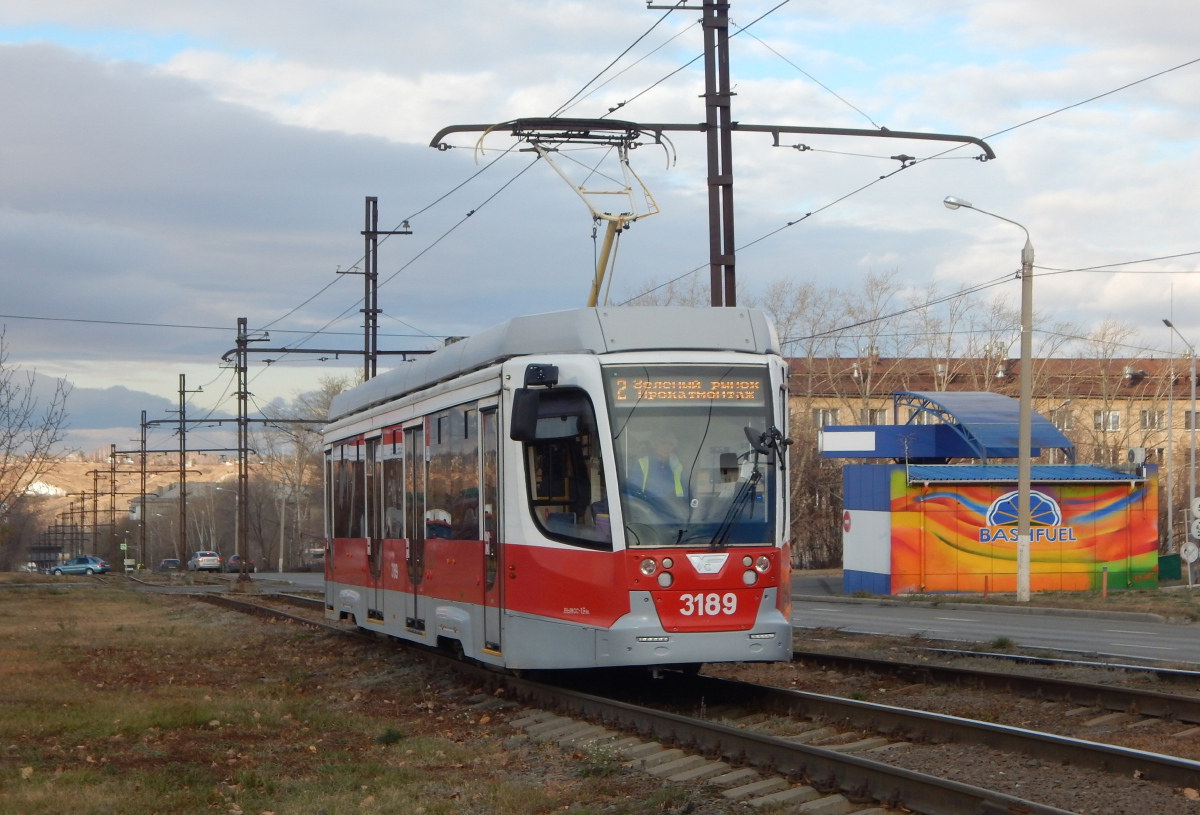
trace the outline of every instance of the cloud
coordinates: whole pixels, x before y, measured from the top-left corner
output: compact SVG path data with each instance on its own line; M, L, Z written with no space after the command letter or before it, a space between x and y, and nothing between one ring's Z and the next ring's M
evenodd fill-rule
M181 369L196 383L215 378L238 316L272 329L272 346L298 342L307 328L345 332L313 339L309 347L356 348L361 277L341 277L328 291L276 323L360 257L363 196L378 195L387 228L417 212L481 169L468 148L436 153L425 144L441 126L553 111L659 17L636 4L466 1L399 12L379 0L359 0L333 8L268 0L252 15L228 0L188 5L129 0L48 0L0 9L11 37L62 42L0 46L0 70L23 81L0 85L0 270L19 284L6 290L5 313L222 327L219 331L7 321L12 349L40 370L102 389L113 380L169 399ZM897 173L899 153L927 158L944 148L933 143L822 137L735 136L738 278L749 293L781 276L852 288L869 269L893 269L917 289L936 279L949 288L1012 272L1023 237L1017 228L939 205L951 193L1027 225L1044 266L1074 267L1195 250L1199 67L1178 72L993 139L999 160L981 164L970 147ZM1193 4L1156 0L1133 9L1112 1L1097 4L923 0L905 5L869 2L788 4L750 30L889 128L987 135L1181 62L1192 54ZM390 239L380 252L383 278L404 269L380 291L384 327L397 334L469 334L509 316L581 305L594 264L590 222L582 205L544 162L516 177L532 158L516 151L413 220L414 235ZM707 266L705 144L700 135L678 134L676 162L667 170L658 148L643 146L631 159L663 210L622 236L614 292ZM617 67L647 58L570 111L590 117L628 100L616 115L635 120L697 122L703 118L699 64L634 98L701 50L694 13L674 13ZM870 127L859 114L748 37L733 39L736 120ZM1037 280L1037 301L1050 317L1090 323L1112 314L1135 321L1152 337L1173 286L1180 302L1200 296L1198 277L1048 275ZM299 391L334 364L291 356L265 370L254 356L255 386L263 400ZM742 26L775 4L755 0L734 9ZM489 138L485 163L513 142L499 132ZM389 338L392 347L434 342L419 336Z

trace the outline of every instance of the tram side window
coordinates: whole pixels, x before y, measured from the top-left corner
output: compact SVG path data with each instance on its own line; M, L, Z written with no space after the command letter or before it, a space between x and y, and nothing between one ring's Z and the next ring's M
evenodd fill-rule
M607 496L593 406L584 391L571 388L558 388L539 392L536 438L525 443L525 460L532 514L541 531L552 539L598 549L611 550L612 545Z
M364 536L364 507L363 484L365 475L363 461L355 459L334 459L333 465L333 535L337 538L359 538Z
M383 537L390 539L401 539L405 537L404 528L404 489L403 470L404 460L400 458L390 458L383 461L383 477L384 481L383 498Z
M430 416L429 463L427 489L426 534L429 538L447 538L455 540L481 540L478 518L478 415L474 405L461 405Z

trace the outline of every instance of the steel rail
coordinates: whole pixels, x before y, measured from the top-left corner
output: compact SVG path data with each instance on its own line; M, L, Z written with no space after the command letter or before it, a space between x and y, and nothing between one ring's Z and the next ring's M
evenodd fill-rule
M678 744L691 751L724 758L735 764L747 764L808 782L820 792L842 791L853 801L877 800L892 808L900 804L925 815L963 815L967 813L1024 813L1031 815L1061 815L1064 810L972 786L927 775L856 756L760 734L733 727L518 678L502 677L501 681L521 700L543 707L551 707L664 742ZM482 668L467 666L482 681L498 679L495 674Z
M925 648L925 652L961 657L982 657L1021 663L1054 666L1098 668L1150 674L1154 674L1157 678L1175 681L1189 681L1200 682L1200 671L1159 667L1152 665L1137 665L1122 663L1090 661L990 652L965 651L953 649Z
M670 744L678 744L690 750L809 782L816 789L823 792L841 791L851 800L865 802L872 799L893 808L899 805L923 815L1069 815L1065 810L965 784L818 747L799 744L721 724L671 713L500 673L472 663L459 661L434 650L404 642L485 686L504 686L509 696L542 708L552 708ZM362 634L375 638L374 632L353 630L259 605L246 600L207 594L195 597L225 607L270 618L289 620L344 634Z
M1152 691L1126 688L1048 677L1029 676L995 671L809 652L793 652L793 660L905 677L917 681L932 681L942 683L965 683L1049 701L1059 701L1191 723L1200 723L1200 698Z
M792 716L813 717L906 740L976 744L1004 751L1019 753L1050 762L1064 763L1147 779L1179 786L1195 786L1200 783L1200 763L1186 759L1004 725L879 704L706 676L694 677L698 691L708 699L756 701L764 706L783 711Z

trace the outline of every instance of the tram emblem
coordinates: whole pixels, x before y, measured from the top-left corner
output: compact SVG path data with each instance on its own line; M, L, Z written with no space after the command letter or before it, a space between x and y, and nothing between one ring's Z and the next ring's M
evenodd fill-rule
M701 554L691 553L686 556L698 574L716 574L720 572L724 565L728 557L728 553L705 553Z

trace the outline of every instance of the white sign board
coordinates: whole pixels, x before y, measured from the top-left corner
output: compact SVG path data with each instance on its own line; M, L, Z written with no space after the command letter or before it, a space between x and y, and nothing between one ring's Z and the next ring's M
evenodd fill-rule
M1191 522L1190 529L1190 535L1192 540L1200 540L1200 519L1195 519Z
M1180 556L1188 564L1194 563L1200 556L1200 549L1195 542L1186 542L1180 549Z
M1190 506L1191 513L1193 518L1200 518L1200 498L1192 498Z

